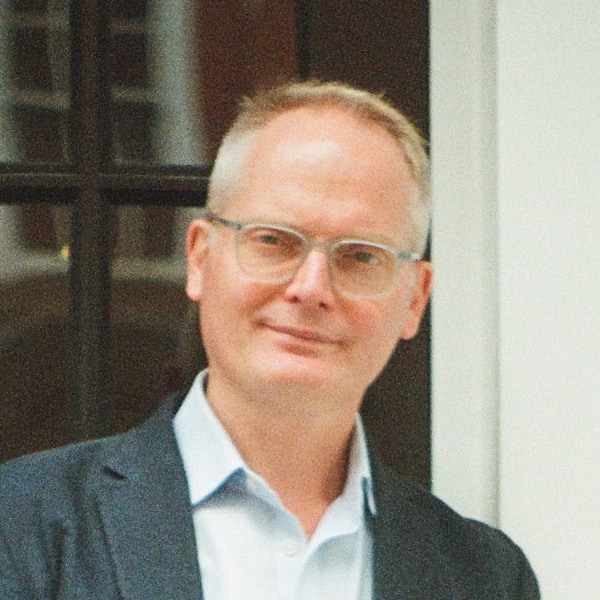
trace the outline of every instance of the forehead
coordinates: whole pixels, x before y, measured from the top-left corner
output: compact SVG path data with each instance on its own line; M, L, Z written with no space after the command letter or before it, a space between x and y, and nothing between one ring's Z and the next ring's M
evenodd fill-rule
M406 162L404 152L397 140L381 125L346 108L334 106L307 106L289 110L277 115L255 134L251 153L263 157L270 152L280 152L300 144L313 144L315 148L320 147L324 150L333 148L336 144L350 152L360 154L361 149L366 150L374 145L395 154L395 159L401 162Z
M406 218L406 206L414 191L413 178L406 158L398 143L388 131L345 110L336 108L303 108L289 111L278 116L256 134L245 165L242 188L233 203L237 217L274 220L294 225L312 220L319 224L343 221L347 226L349 218L361 222L363 232L380 231L382 222L392 227L399 227Z

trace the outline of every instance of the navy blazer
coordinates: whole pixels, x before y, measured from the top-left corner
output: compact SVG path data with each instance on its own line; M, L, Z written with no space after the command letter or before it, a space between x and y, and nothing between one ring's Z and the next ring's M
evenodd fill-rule
M201 578L186 480L171 422L182 397L172 399L140 427L113 437L74 445L17 459L0 468L0 595L3 600L202 600ZM485 525L462 518L429 493L413 485L375 461L372 466L377 514L373 519L374 552L373 567L373 600L539 600L537 582L522 552L504 534Z

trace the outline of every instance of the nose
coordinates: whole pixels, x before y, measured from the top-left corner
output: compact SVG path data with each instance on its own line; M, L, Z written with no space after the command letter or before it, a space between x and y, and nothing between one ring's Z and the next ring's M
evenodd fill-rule
M321 307L330 307L335 301L335 296L330 276L327 255L324 251L313 248L308 254L298 269L294 277L288 285L285 292L287 298L292 301L312 304Z

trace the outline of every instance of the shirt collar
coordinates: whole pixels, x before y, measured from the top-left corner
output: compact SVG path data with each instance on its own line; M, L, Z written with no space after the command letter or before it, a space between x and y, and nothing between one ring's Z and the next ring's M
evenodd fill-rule
M227 432L212 410L205 396L204 385L209 370L204 370L196 377L173 422L174 431L188 481L190 503L194 505L201 503L214 493L236 473L249 473L250 470L236 448ZM366 499L366 504L372 515L376 514L374 495L365 433L361 418L358 414L350 451L348 476L342 496L361 503Z
M246 465L225 429L208 404L204 391L204 384L207 374L206 369L197 376L176 415L173 424L176 438L187 477L191 504L195 505L203 501L221 487L235 472L247 469Z
M373 516L376 514L376 509L367 443L364 428L361 417L357 413L355 427L350 450L348 475L345 489L350 492L354 486L355 494L361 494L366 501L366 505Z

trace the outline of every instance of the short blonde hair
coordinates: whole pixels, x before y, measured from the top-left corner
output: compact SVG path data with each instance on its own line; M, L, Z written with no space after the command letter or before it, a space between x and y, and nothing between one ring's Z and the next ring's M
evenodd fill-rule
M423 253L426 247L429 224L429 165L425 141L409 119L379 95L338 82L312 81L286 83L243 99L236 119L223 139L216 158L209 184L207 207L216 211L232 198L243 183L246 172L244 167L254 141L255 134L284 112L304 107L339 108L348 111L358 118L379 126L392 135L405 155L414 179L415 192L410 211L412 221L414 251Z

